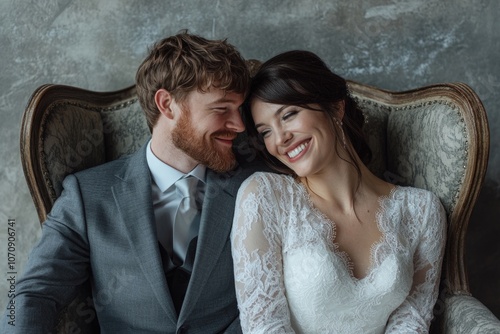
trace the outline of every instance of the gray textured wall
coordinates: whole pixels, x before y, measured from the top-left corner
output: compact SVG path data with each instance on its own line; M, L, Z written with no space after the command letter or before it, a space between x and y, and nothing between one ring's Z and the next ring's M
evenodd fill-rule
M500 86L500 21L496 19L500 13L500 3L496 0L357 0L346 1L220 0L215 1L191 0L178 1L90 0L83 1L61 0L0 0L0 136L0 181L0 305L5 305L7 293L7 223L9 218L16 219L16 269L21 272L28 253L39 236L39 224L23 175L19 155L19 132L22 113L29 97L36 87L45 83L57 83L77 86L93 90L115 90L133 84L136 69L150 44L156 40L184 28L209 38L228 38L246 57L264 60L281 51L300 48L315 51L338 73L348 78L391 90L403 90L440 82L460 81L469 84L480 96L488 112L491 132L491 149L488 173L482 193L472 218L467 239L467 259L472 292L500 317L500 249L498 240L500 235L500 177L499 173L500 101L498 94Z

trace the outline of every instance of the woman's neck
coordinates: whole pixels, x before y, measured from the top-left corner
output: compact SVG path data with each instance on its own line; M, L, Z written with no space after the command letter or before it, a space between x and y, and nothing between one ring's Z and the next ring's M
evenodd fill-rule
M394 186L380 179L370 172L366 166L360 162L358 163L359 169L359 173L354 165L346 161L339 159L337 164L328 167L319 173L298 179L305 185L310 195L313 202L320 201L327 204L343 213L353 213L355 210L355 203L365 201L371 198L388 195Z

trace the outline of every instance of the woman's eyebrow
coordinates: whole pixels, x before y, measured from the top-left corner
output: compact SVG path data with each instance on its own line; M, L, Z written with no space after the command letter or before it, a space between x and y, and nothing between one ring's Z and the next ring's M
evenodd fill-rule
M290 107L286 105L285 105L283 106L282 106L275 111L274 115L275 117L281 113L285 108ZM257 128L264 125L263 123L257 123L259 124L255 124L255 128Z

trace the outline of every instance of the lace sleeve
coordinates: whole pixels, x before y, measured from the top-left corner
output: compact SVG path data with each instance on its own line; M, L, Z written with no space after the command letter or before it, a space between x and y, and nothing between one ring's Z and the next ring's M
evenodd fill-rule
M278 222L279 214L275 196L271 186L265 178L254 175L243 183L238 193L231 237L237 299L240 312L240 319L243 333L294 333L290 324L290 315L284 289L281 234Z
M389 319L385 333L428 333L431 320L433 316L433 307L437 300L441 270L443 256L444 252L446 228L446 214L438 198L433 193L427 193L426 200L417 204L417 218L413 221L417 225L412 233L420 233L419 239L417 243L414 255L414 271L412 287L406 299L393 313Z

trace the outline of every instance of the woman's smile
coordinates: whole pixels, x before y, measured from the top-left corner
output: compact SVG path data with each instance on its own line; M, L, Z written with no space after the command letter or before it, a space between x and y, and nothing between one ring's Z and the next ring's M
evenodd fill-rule
M296 146L292 149L287 151L286 154L288 157L290 162L292 162L296 161L302 157L308 150L311 139L309 139L305 141Z

